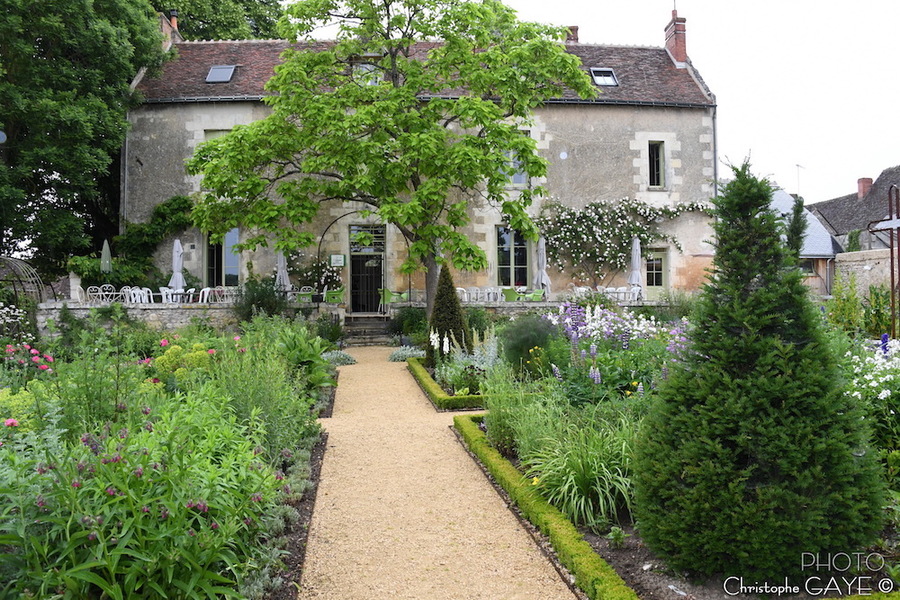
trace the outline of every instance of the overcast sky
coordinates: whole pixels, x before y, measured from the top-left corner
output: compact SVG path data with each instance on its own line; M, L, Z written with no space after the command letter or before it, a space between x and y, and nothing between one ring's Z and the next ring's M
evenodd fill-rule
M687 51L691 61L716 96L718 108L719 161L739 164L748 154L755 174L768 177L790 193L800 193L808 204L856 192L859 177L877 178L883 169L900 164L900 0L858 0L840 3L827 0L677 0L678 16L686 18ZM664 29L671 17L674 0L505 0L524 20L563 25L578 25L581 43L664 47Z

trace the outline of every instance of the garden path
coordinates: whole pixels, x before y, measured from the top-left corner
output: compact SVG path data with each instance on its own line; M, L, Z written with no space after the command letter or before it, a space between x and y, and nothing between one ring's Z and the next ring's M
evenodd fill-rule
M349 349L359 364L341 367L332 418L321 420L328 437L298 598L306 599L470 599L573 600L572 593L451 432L452 414L436 412L406 369L406 364L386 361L392 349L381 347L361 347Z

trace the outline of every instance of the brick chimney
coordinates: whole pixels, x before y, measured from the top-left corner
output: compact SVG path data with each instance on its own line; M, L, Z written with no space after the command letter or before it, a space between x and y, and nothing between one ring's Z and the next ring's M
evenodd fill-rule
M178 31L178 12L175 8L169 11L170 19L170 23L173 30Z
M873 185L873 178L859 178L858 181L858 199L862 199L868 194L870 190Z
M672 18L665 29L666 49L675 63L679 67L688 60L686 48L686 19L677 17L677 10L672 10Z
M579 38L578 34L579 26L569 26L565 42L568 43L579 43Z

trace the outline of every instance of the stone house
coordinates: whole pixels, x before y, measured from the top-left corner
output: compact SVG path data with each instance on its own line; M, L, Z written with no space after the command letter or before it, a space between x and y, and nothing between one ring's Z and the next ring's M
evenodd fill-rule
M876 250L890 247L887 232L868 232L869 223L884 220L888 215L888 192L892 185L900 186L900 165L883 170L877 179L867 178L860 178L857 183L857 192L825 201L810 204L808 208L818 219L830 234L834 236L845 252L850 247L849 240L851 234L859 236L859 251Z
M714 195L717 167L715 98L687 57L684 19L674 12L665 30L664 48L580 44L574 26L565 48L579 58L601 93L595 99L583 100L574 96L553 99L535 111L531 135L550 164L546 181L532 182L511 178L509 193L538 182L548 189L548 197L576 208L598 200L611 201L629 196L660 207L707 201ZM141 78L135 83L145 102L128 114L131 127L123 152L122 217L136 223L148 219L153 207L175 195L190 195L200 189L200 180L185 173L184 162L200 143L268 115L264 87L288 42L273 40L183 42L173 41L178 57L166 64L158 78ZM370 312L378 306L377 288L400 290L424 288L424 277L399 273L407 245L401 233L371 217L362 217L351 204L325 204L311 226L317 234L318 245L306 250L307 256L328 260L339 267L346 291L345 301L350 312ZM691 211L662 226L679 241L680 249L663 242L645 250L645 297L653 299L668 290L694 290L703 282L713 254L708 215ZM491 209L475 209L465 233L484 247L490 264L485 272L455 274L460 287L530 285L534 275L535 250L533 244L507 228L500 213ZM190 229L179 236L185 250L183 267L207 286L236 284L254 274L272 274L276 256L265 248L238 256L231 248L245 233L234 229L221 244L209 244L204 232ZM551 290L565 292L571 276L551 270ZM353 232L372 232L375 242L364 247L350 241ZM170 263L170 243L162 245L156 261L165 273ZM606 285L625 285L625 272L612 277ZM542 207L537 202L532 211L536 216Z

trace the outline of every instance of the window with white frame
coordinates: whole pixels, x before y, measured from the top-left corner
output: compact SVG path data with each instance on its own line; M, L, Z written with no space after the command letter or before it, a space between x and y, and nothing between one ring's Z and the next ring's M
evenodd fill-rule
M207 283L208 287L223 286L239 286L240 254L234 248L239 239L239 230L235 228L226 233L221 244L209 243L207 249Z
M665 186L665 161L664 142L660 141L649 141L648 147L649 186L660 188Z
M618 86L618 82L613 69L609 68L592 67L590 70L590 74L594 83L599 86Z
M528 286L528 242L521 233L506 226L497 226L497 283L501 286Z

